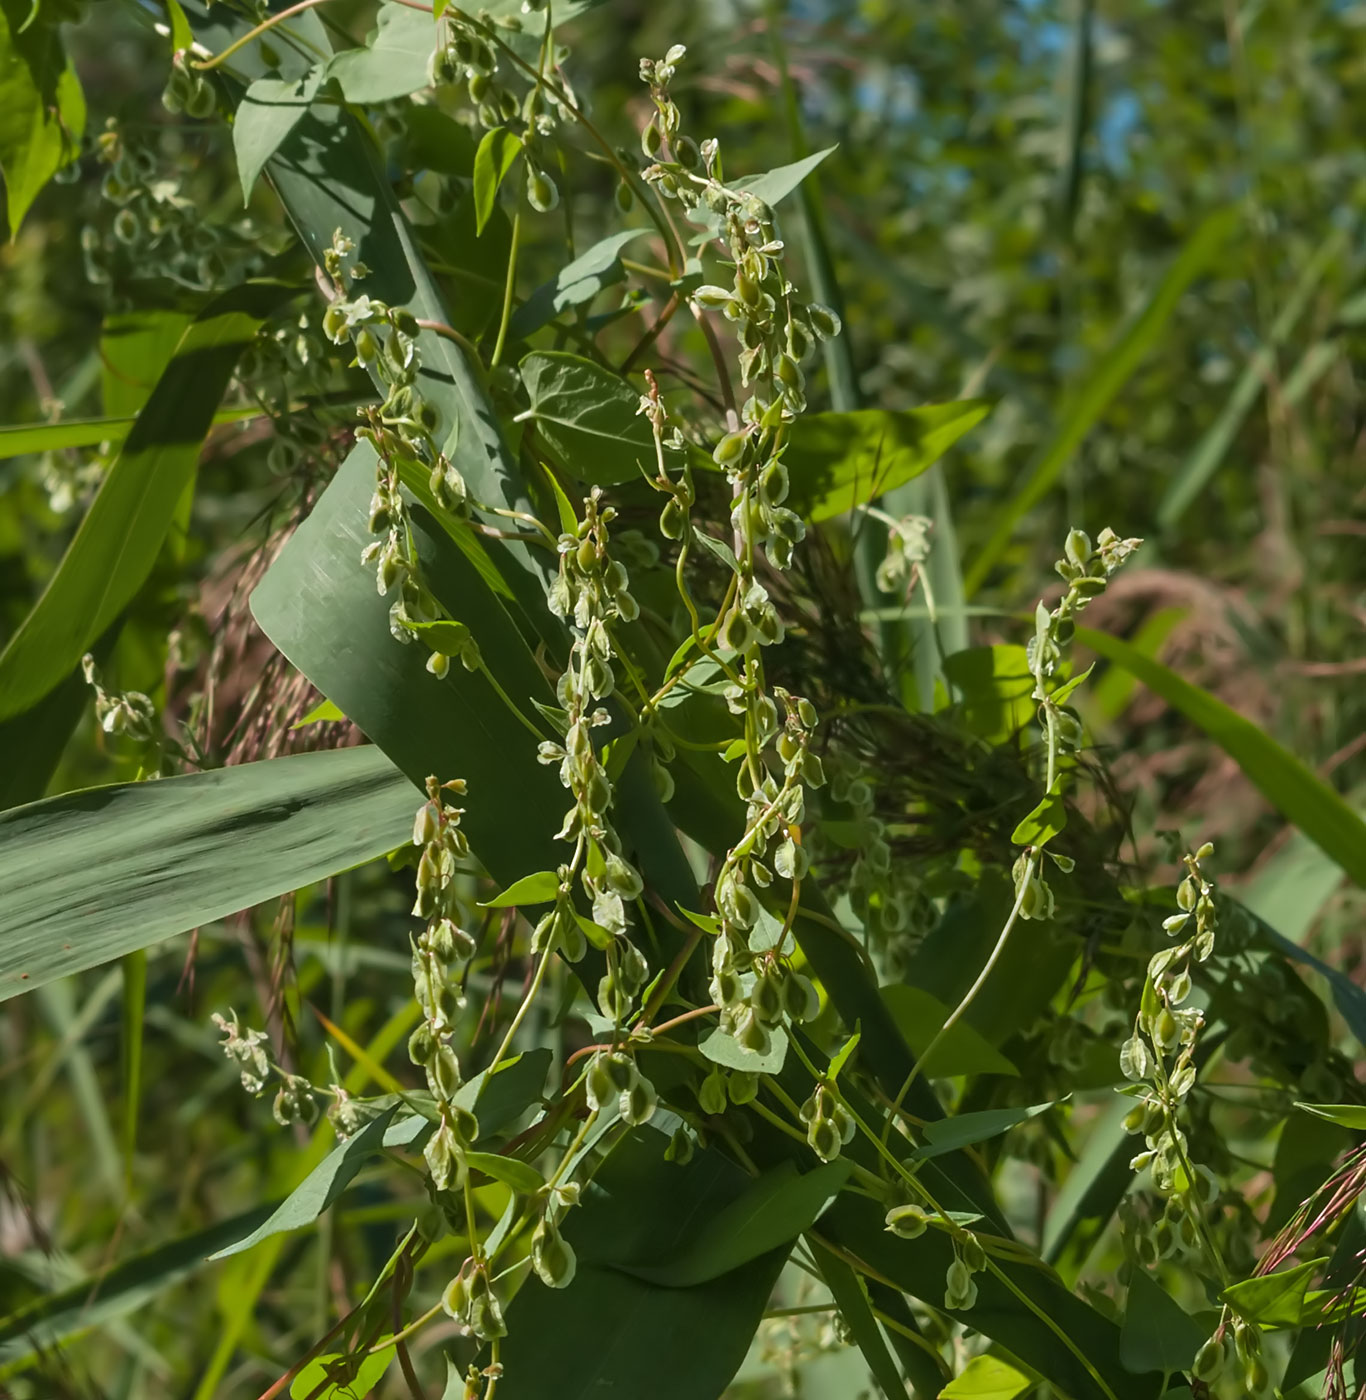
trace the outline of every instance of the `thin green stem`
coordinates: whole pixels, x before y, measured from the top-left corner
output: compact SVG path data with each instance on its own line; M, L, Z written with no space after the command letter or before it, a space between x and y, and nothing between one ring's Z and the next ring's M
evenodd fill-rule
M326 0L300 0L296 4L272 16L259 24L249 32L209 59L192 61L192 66L202 71L208 71L217 67L257 37L298 14L328 2Z
M498 332L490 363L490 368L497 368L501 361L510 322L518 259L521 225L522 199L519 193L512 226L510 250L501 316Z

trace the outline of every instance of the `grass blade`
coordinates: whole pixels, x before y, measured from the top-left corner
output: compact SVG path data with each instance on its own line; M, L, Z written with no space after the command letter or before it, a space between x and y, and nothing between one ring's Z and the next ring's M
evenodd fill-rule
M1070 402L1055 433L1016 486L965 578L965 592L970 597L978 590L1009 543L1018 521L1045 497L1072 456L1156 343L1186 288L1209 264L1230 237L1240 214L1237 208L1230 206L1205 219L1178 254L1137 315L1121 327L1109 349Z
M1247 778L1279 812L1336 862L1358 885L1366 886L1366 824L1338 793L1255 724L1217 698L1189 682L1126 642L1093 629L1078 627L1076 641L1129 672L1192 721L1239 764Z

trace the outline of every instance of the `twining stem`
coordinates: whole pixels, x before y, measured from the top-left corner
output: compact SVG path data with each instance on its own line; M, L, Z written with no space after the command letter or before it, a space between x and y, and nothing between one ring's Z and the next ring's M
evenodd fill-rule
M952 1028L970 1007L998 962L1022 909L1023 902L1032 880L1032 872L1026 871L1019 881L1017 896L996 943L977 978L931 1040L925 1051L917 1059L898 1092L884 1126L882 1140L885 1145L893 1117L900 1113L904 1100L927 1061Z
M203 72L217 67L239 50L265 32L300 13L327 2L327 0L300 0L296 4L271 16L217 54L205 60L194 60L191 65Z
M489 368L496 368L500 363L509 327L516 278L521 226L522 198L519 192L512 225L510 250L501 316L498 332Z
M547 948L541 955L527 993L517 1011L503 1041L486 1072L491 1075L507 1054L515 1037L539 991L553 956L553 948Z

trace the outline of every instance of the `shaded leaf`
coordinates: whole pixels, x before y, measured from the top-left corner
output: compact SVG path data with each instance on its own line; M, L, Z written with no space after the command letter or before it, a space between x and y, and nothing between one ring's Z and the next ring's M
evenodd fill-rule
M930 1062L922 1064L923 1074L932 1077L948 1077L967 1074L991 1074L1018 1075L1018 1069L963 1018L950 1028L936 1047ZM952 1009L916 986L893 985L882 988L881 995L896 1024L917 1056L922 1056L947 1020Z
M509 335L513 340L525 338L567 308L588 303L602 290L621 281L625 275L620 259L621 250L630 242L650 232L644 227L619 231L600 241L561 270L556 277L536 288L510 318Z
M1366 1132L1366 1107L1350 1104L1315 1104L1297 1101L1295 1106L1305 1112L1355 1131Z
M518 1292L508 1312L509 1335L502 1345L505 1374L499 1385L499 1400L596 1400L637 1391L641 1376L649 1376L650 1400L691 1400L720 1395L746 1355L786 1251L780 1248L706 1283L684 1288L661 1287L624 1270L650 1265L681 1250L703 1225L746 1190L747 1177L713 1150L698 1150L686 1165L663 1160L667 1136L649 1127L630 1131L612 1149L580 1206L565 1219L565 1235L579 1256L576 1277L568 1289L550 1290L532 1281Z
M126 438L138 420L132 416L60 420L52 423L14 425L0 428L0 460L26 455L69 448L94 447L106 441L117 444ZM212 417L212 424L233 423L266 416L258 406L218 410Z
M916 477L935 463L953 444L987 415L991 404L977 400L962 400L898 412L874 409L845 413L819 413L800 416L793 424L783 459L789 471L790 489L786 505L804 517L817 522L838 516Z
M944 677L955 690L963 723L974 733L992 743L999 743L1008 739L1033 720L1036 704L1031 698L1035 681L1030 671L1025 647L1010 644L971 647L951 654L942 662Z
M993 1138L1055 1106L1055 1101L1025 1107L994 1109L965 1113L926 1124L922 1130L926 1143L914 1153L914 1160L924 1160Z
M1157 1282L1149 1273L1135 1265L1131 1266L1120 1344L1121 1361L1127 1370L1137 1374L1158 1371L1168 1374L1184 1370L1191 1365L1197 1352L1210 1335L1210 1329L1188 1314Z
M129 1314L199 1270L215 1250L253 1227L273 1209L267 1205L183 1236L125 1260L92 1279L87 1279L29 1304L0 1320L0 1365L10 1365L81 1332Z
M161 780L85 790L0 813L0 1000L207 923L383 854L408 840L420 795L377 749L361 748L299 755ZM223 860L224 841L231 839L234 859Z
M200 447L240 355L263 321L290 292L276 283L249 283L215 299L189 328L102 483L51 581L0 655L0 719L26 709L58 684L141 588L151 570L186 486L193 479Z
M848 1264L817 1243L810 1242L814 1258L838 1308L864 1360L887 1400L904 1400L908 1392L875 1317L863 1282Z
M691 1237L682 1250L664 1263L631 1269L635 1276L676 1289L713 1280L780 1246L788 1245L814 1224L848 1179L853 1164L846 1160L838 1160L799 1174L789 1163L766 1172L733 1201L711 1217Z

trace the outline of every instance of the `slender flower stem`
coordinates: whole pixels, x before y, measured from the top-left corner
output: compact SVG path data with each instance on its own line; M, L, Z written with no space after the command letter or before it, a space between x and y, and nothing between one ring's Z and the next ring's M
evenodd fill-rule
M207 71L217 67L242 48L265 32L298 14L328 2L325 0L300 0L296 4L272 16L259 24L249 32L209 59L192 61L191 65L201 71Z

